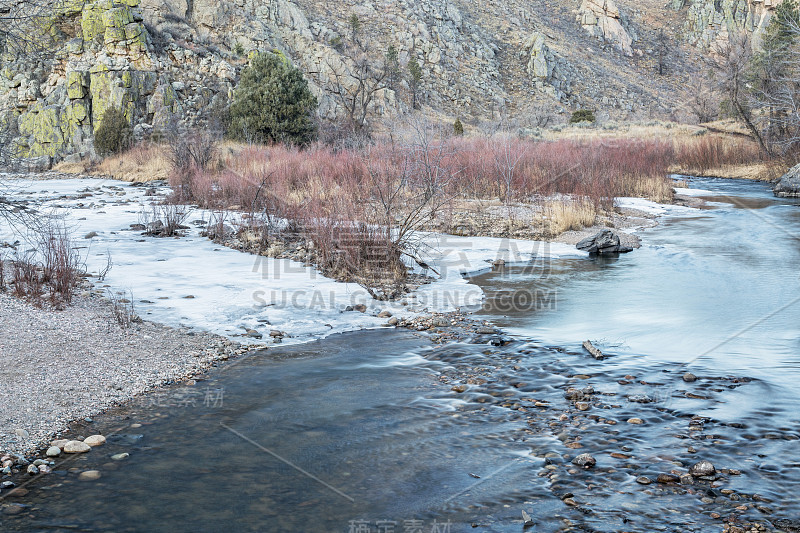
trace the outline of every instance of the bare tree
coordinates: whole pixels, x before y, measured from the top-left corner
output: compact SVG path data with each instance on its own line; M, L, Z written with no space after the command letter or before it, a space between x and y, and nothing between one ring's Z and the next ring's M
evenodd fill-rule
M800 144L800 15L796 1L787 0L779 8L767 29L762 48L752 62L751 87L751 97L753 106L763 110L759 117L766 144L774 151L786 152Z
M714 120L717 116L718 103L717 99L712 90L710 82L706 79L702 78L698 78L690 87L691 95L689 103L690 110L697 116L699 124Z
M423 118L415 117L410 122L410 138L405 142L399 142L392 145L390 157L366 158L367 166L372 185L370 197L372 215L376 224L390 230L392 244L400 255L408 257L424 268L430 268L424 260L425 246L421 231L426 224L435 219L441 210L453 200L454 191L452 186L460 171L455 162L455 145L446 141L443 128Z
M351 60L349 65L343 61L336 64L328 63L329 78L325 87L326 92L332 95L344 113L349 128L356 133L368 131L368 118L377 93L387 87L387 77L388 71L384 64L378 64L370 57L366 51L358 50Z
M501 199L507 207L510 203L513 193L514 179L517 174L520 161L524 158L527 148L527 144L514 143L511 137L507 132L499 135L494 136L491 141L491 148L498 182L498 186L501 192Z
M342 45L341 51L345 57L344 60L326 60L328 78L322 88L331 95L344 113L347 126L351 133L358 135L369 134L368 118L372 110L375 99L380 91L387 89L397 68L396 50L391 49L385 54L380 54L379 59L369 38L362 33L362 24L357 15L352 14L348 20L351 41Z
M656 38L656 69L659 75L665 75L667 68L667 59L670 46L669 45L669 40L662 27L659 31Z
M728 41L717 48L713 64L717 77L717 82L720 90L726 97L736 115L744 122L747 128L756 140L764 153L769 154L771 153L754 121L749 99L747 84L752 53L751 41L746 33L742 32L732 35Z

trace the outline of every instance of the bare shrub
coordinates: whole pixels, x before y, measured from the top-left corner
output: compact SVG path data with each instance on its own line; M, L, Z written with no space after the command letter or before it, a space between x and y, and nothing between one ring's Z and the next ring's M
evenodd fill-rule
M98 274L98 281L104 281L106 277L111 270L113 266L113 261L111 256L110 251L107 251L106 256L106 263L100 270Z
M41 300L44 290L40 269L36 265L33 252L29 252L21 256L18 251L12 263L12 277L13 293L16 297L26 299L37 305L41 305Z
M226 238L232 235L234 231L233 228L226 223L228 216L228 212L221 210L212 213L207 225L202 235L216 242L224 242Z
M201 131L183 132L170 136L168 148L168 155L173 168L170 174L170 182L173 187L173 200L180 202L190 200L194 195L191 189L194 174L206 170L216 155L218 136L206 130Z
M129 293L128 298L125 298L123 294L118 294L108 290L108 296L111 306L112 316L118 325L124 329L129 329L135 323L141 323L142 319L137 315L133 301L133 294Z
M56 304L58 299L65 303L71 303L74 290L80 279L82 258L75 248L69 231L62 223L50 223L39 237L39 252L43 258L42 269L43 275L42 282L51 285L51 303Z
M145 234L150 236L161 237L170 237L181 236L184 230L189 229L183 224L188 216L188 212L185 206L177 204L151 204L149 209L145 208L139 215L138 219L139 223L145 226Z

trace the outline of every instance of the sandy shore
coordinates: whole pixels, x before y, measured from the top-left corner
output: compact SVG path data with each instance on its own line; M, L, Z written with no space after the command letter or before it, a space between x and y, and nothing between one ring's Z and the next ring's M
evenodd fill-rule
M0 452L23 454L39 447L53 435L65 429L70 421L94 415L165 383L186 379L243 350L235 343L211 334L193 333L148 322L136 323L128 329L121 328L114 320L109 302L102 297L79 297L65 312L42 309L0 292L0 381L3 391L0 407Z

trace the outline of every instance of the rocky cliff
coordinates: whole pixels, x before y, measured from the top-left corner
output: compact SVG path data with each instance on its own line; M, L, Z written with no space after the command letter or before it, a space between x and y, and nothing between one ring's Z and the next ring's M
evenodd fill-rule
M121 107L139 139L179 127L208 124L224 109L250 52L279 49L305 72L320 102L320 118L334 120L342 113L328 90L335 74L352 70L354 61L343 44L354 37L348 21L355 14L361 23L358 38L377 60L394 44L402 71L412 56L422 65L421 99L429 113L474 122L543 113L563 122L572 109L595 109L600 119L689 118L683 106L688 82L702 69L701 53L739 28L757 33L766 23L777 0L673 0L664 6L662 0L545 0L538 2L511 0L490 5L472 0L383 0L371 2L304 0L56 0L45 23L53 45L46 56L6 50L0 66L0 109L5 110L6 146L16 157L42 168L62 159L75 160L94 157L92 135L109 106ZM378 93L371 106L375 116L392 116L410 111L407 75ZM668 67L663 76L655 75L658 33L669 36Z
M707 50L712 50L727 42L730 36L739 32L745 31L753 35L753 45L757 47L759 42L759 35L767 25L776 6L784 0L693 0L688 8L684 29L689 43Z

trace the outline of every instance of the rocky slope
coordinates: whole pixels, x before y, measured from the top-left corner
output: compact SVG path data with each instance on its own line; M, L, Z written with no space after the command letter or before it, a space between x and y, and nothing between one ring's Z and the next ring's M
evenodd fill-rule
M683 107L690 82L704 69L702 56L737 30L760 32L778 0L671 0L665 7L662 0L543 0L536 2L513 0L490 4L473 0L392 0L323 2L318 0L56 0L48 29L56 43L45 57L7 50L0 65L0 109L6 110L6 146L27 164L43 168L61 159L74 160L94 157L92 135L109 106L122 107L139 138L185 125L202 125L215 120L226 105L248 53L259 50L280 50L305 72L320 100L320 117L335 120L340 110L328 93L334 74L347 72L353 65L345 44L352 37L348 19L355 13L361 22L358 38L377 60L393 43L403 68L413 55L423 67L422 101L429 111L451 120L457 116L472 122L513 117L528 125L541 124L544 115L562 123L571 109L594 108L600 120L661 118L692 120L691 113ZM406 75L377 94L372 108L378 117L408 113L410 97Z

